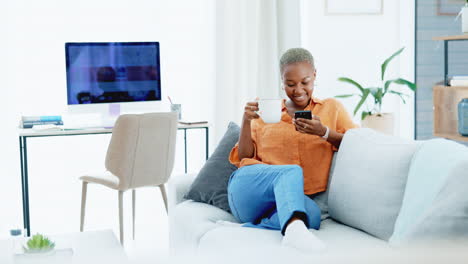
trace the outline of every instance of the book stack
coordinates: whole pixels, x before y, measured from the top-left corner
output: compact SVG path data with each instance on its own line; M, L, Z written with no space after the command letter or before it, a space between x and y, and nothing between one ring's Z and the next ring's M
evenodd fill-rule
M452 76L452 77L449 82L450 86L468 86L468 75L461 75L459 76Z
M23 128L33 128L33 126L42 125L63 125L62 117L60 116L22 116L21 122L20 123L20 127Z

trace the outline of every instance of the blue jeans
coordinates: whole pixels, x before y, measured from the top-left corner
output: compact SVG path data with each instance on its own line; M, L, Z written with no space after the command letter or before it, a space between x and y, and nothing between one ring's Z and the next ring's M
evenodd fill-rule
M231 175L228 186L228 197L229 205L234 216L242 223L247 223L243 226L279 230L281 230L283 234L287 223L294 216L300 215L305 216L305 224L310 228L319 229L321 220L320 209L315 202L304 194L303 188L303 175L302 168L297 165L272 165L259 164L255 165L245 166L237 170Z

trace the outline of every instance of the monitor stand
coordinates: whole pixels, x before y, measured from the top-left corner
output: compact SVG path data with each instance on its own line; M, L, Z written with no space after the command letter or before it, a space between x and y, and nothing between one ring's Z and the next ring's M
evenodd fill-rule
M121 105L118 103L110 103L109 105L108 103L108 108L107 115L104 116L102 121L104 127L113 127L118 117L120 116L121 112Z

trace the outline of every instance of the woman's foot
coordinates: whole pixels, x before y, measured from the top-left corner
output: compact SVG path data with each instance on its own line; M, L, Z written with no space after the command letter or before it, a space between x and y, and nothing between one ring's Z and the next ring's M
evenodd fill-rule
M282 245L288 247L295 248L305 253L309 253L322 252L326 249L326 245L318 238L314 234L310 232L302 220L295 220L290 222L285 231L284 237L282 241Z

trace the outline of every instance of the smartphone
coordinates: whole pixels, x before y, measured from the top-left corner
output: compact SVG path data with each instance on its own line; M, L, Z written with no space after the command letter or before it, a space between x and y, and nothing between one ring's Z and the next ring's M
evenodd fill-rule
M296 111L294 117L296 119L300 118L307 119L312 119L312 115L311 111L307 110L305 111Z

